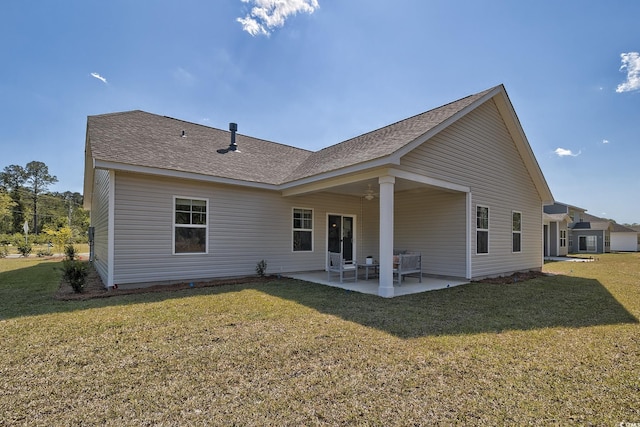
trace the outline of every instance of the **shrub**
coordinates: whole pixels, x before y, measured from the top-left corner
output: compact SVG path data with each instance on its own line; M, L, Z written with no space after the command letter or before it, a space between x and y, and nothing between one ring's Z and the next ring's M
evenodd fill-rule
M74 245L70 244L69 244L64 247L64 248L66 260L68 260L72 261L77 259L78 255L77 251Z
M258 262L256 268L256 272L260 277L264 277L266 276L267 266L267 262L264 260L262 260Z
M22 243L17 246L17 248L18 252L24 257L28 257L30 254L32 250L32 246L30 244L26 243Z
M47 250L39 250L36 255L39 257L41 257L52 256L53 254L51 250L49 249L45 249Z
M0 247L0 258L6 258L8 255L8 249L7 244L1 244Z
M65 259L63 262L63 276L64 280L68 282L72 288L76 293L80 293L83 291L86 279L88 272L86 266L83 262L71 259Z

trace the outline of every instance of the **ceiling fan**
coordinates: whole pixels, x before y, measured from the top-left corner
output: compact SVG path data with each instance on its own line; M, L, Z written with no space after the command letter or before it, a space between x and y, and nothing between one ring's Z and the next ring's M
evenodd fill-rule
M371 184L369 184L368 187L368 189L364 191L364 198L369 201L373 200L376 195L378 195L378 193L375 193L371 187Z

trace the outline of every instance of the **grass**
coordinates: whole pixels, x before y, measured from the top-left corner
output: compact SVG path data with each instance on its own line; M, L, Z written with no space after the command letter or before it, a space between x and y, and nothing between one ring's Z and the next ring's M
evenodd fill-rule
M640 254L611 254L591 263L549 263L544 269L556 275L507 285L475 284L389 300L303 282L288 280L161 293L131 295L85 301L53 301L59 278L58 262L33 258L0 260L0 425L456 425L614 425L640 421Z

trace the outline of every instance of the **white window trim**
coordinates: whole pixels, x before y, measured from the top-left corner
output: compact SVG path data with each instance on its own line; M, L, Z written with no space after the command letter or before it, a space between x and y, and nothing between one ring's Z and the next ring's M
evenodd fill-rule
M295 254L302 253L313 253L315 248L314 241L315 217L315 213L313 208L294 206L291 210L291 239L290 246L291 252ZM311 231L311 250L294 250L294 237L295 231ZM294 215L296 210L302 210L311 211L311 229L298 228L294 228L293 223Z
M476 247L475 254L479 256L484 256L489 255L490 251L490 226L491 222L490 217L490 207L488 206L477 204L475 211L475 218L476 240ZM477 221L477 212L478 208L487 208L487 228L485 229L478 228ZM477 239L478 231L487 231L487 252L483 252L479 253L478 250L478 244Z
M512 213L511 223L512 233L512 253L522 253L523 238L522 237L522 228L523 216L522 212L513 210ZM515 233L520 234L520 250L518 251L514 251L513 248L513 234L517 234ZM514 214L519 214L520 216L520 230L517 231L513 230L513 218Z
M210 221L209 198L193 196L188 196L174 195L172 201L172 254L179 256L207 255L209 252L209 223ZM176 199L184 199L205 201L206 205L206 223L204 226L200 225L190 225L190 228L205 228L205 252L186 252L176 253L175 248L175 240L176 218Z

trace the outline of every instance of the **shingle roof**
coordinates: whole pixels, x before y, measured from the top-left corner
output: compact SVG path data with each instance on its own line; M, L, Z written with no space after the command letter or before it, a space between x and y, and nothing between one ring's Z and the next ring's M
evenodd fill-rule
M230 139L230 132L137 110L88 117L87 131L91 154L97 160L164 170L194 173L223 178L276 185L358 164L391 155L453 116L496 88L491 89L475 94L315 152L238 134L236 138L240 153L219 154L218 150L228 148ZM182 137L182 131L186 131L186 137Z
M582 213L582 222L579 222L574 225L573 229L581 229L604 230L608 229L615 223L607 219L602 218L586 213Z
M291 173L290 164L298 165L311 155L310 151L284 145L238 134L236 138L240 153L229 152L222 154L217 151L228 149L230 142L230 132L136 110L127 112L108 114L88 117L87 129L91 152L94 159L124 164L175 171L188 172L230 179L271 184L279 184ZM187 137L181 137L184 130Z

